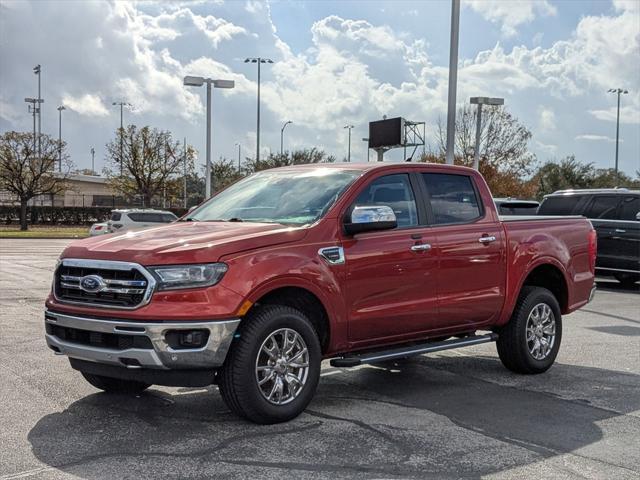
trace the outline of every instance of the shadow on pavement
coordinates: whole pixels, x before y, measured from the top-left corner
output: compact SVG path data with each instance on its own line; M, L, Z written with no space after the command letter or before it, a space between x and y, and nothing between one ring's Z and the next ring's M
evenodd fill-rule
M637 472L640 468L631 442L613 447L614 454L592 445L603 439L602 425L640 408L640 383L637 375L585 367L557 365L544 375L522 377L506 372L495 358L419 357L408 361L323 376L318 392L307 412L289 423L262 427L239 420L226 409L215 388L166 392L152 390L137 397L92 394L70 405L66 410L42 417L27 435L35 455L42 463L86 479L136 477L279 478L285 474L294 478L451 477L476 477L515 468L581 449L581 455ZM637 417L626 416L624 422L640 422Z

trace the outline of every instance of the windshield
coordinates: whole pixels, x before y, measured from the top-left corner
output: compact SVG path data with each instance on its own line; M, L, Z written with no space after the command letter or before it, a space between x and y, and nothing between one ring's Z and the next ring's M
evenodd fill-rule
M244 221L301 225L313 223L324 214L344 190L362 172L355 170L342 170L323 168L299 171L275 170L259 172L244 179L224 190L187 216L186 220L199 221Z

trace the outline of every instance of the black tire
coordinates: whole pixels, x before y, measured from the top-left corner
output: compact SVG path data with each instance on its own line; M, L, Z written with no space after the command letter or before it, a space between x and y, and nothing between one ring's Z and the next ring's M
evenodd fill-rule
M640 280L640 276L635 274L629 273L617 273L614 278L626 288L633 288L638 280Z
M314 395L319 379L322 356L318 336L311 323L303 313L289 306L273 305L258 306L242 320L239 331L239 337L234 340L223 366L219 372L218 386L223 399L229 408L238 415L253 422L261 424L270 424L288 421L302 413ZM306 380L294 399L279 406L269 402L264 396L259 386L256 376L256 363L264 342L275 332L284 328L294 330L305 342L308 354L308 368Z
M81 372L86 381L90 383L93 386L108 393L116 393L133 394L142 392L151 386L151 384L130 380L126 380L109 377L82 372Z
M522 289L512 316L508 323L498 331L499 337L497 341L497 348L500 359L505 367L514 372L524 374L536 374L543 373L551 367L557 356L562 338L562 321L560 308L557 299L549 290L541 287L527 286ZM541 304L547 305L551 309L555 322L555 336L553 344L544 358L536 359L530 350L527 340L527 322L534 309Z

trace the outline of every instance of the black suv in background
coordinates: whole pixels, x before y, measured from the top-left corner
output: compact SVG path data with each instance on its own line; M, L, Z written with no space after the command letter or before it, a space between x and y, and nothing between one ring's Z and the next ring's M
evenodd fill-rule
M621 283L630 286L640 279L640 191L621 188L613 189L563 190L545 196L538 210L538 215L581 215L590 219L597 232L598 242L596 268L598 274L615 277Z

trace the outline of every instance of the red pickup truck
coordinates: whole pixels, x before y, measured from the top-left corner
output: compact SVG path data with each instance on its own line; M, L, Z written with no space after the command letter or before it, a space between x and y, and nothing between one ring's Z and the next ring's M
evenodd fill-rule
M499 217L486 183L476 171L466 168L431 164L340 164L288 166L257 173L235 183L172 224L142 231L132 231L76 241L67 247L59 259L45 313L46 342L57 354L68 355L71 364L91 385L108 392L139 392L154 384L174 386L201 386L217 384L225 402L236 413L259 424L286 421L301 413L314 395L323 358L338 368L495 341L500 359L509 370L527 374L545 372L554 362L561 342L562 316L584 306L593 295L596 235L589 221L582 217Z

